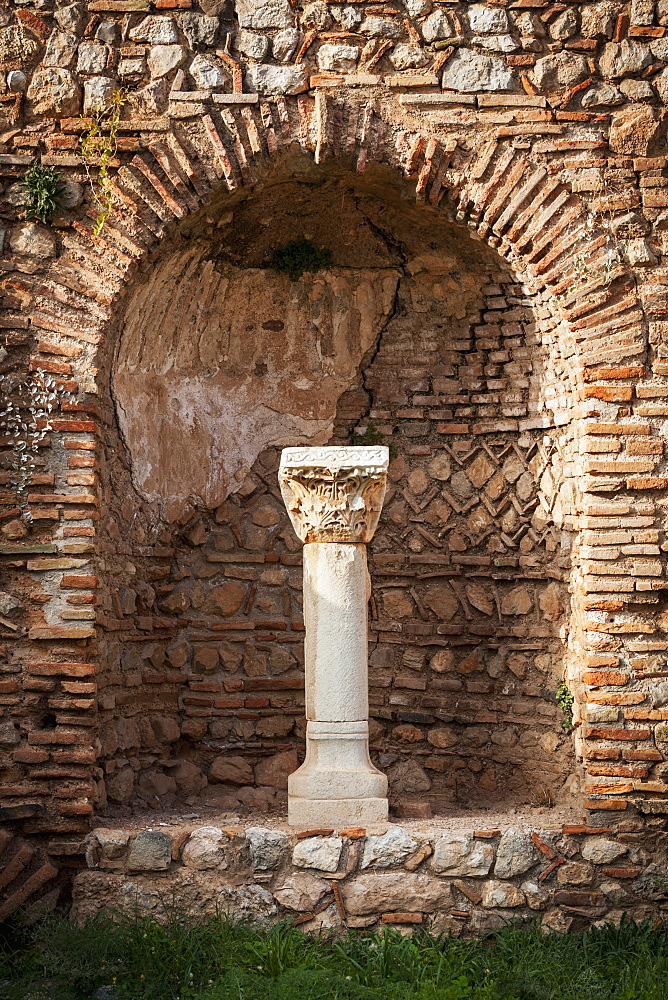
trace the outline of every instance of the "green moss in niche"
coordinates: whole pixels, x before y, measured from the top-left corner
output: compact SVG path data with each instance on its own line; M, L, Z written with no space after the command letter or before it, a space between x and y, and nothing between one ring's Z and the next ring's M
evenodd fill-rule
M302 237L291 241L275 249L271 258L270 267L278 272L287 274L292 281L298 281L305 272L313 273L332 266L333 260L333 255L331 250L316 247L311 240Z

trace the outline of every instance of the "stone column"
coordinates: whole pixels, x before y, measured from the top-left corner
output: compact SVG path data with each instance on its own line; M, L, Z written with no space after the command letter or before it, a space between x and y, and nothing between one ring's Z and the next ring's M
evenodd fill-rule
M295 531L304 543L304 568L305 670L307 730L305 763L289 777L288 822L293 825L309 827L367 825L388 820L387 779L370 761L368 749L368 647L367 605L370 589L365 546L376 530L385 491L389 456L387 447L365 447L284 448L279 471L280 488Z

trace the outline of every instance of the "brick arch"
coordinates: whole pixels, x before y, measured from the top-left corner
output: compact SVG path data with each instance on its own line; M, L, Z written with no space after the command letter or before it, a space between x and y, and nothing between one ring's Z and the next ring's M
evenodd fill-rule
M498 135L468 152L429 134L394 129L369 105L359 107L343 121L342 108L321 92L314 97L265 99L255 106L225 106L218 115L204 113L193 134L176 126L168 136L147 142L143 151L122 164L112 183L118 208L99 236L94 236L91 223L74 223L75 234L63 238L63 253L36 283L25 277L7 284L22 295L36 333L61 332L92 346L100 341L114 302L140 261L153 251L172 224L207 204L220 190L230 192L257 182L280 152L296 146L319 162L329 157L349 157L360 174L373 162L398 169L414 186L416 200L436 206L445 196L456 204L456 219L501 256L522 279L549 293L564 324L560 337L572 339L572 351L582 368L642 356L645 349L645 329L634 276L621 257L608 268L602 266L610 237L589 228L586 206L561 182L553 167L542 165ZM577 277L573 261L587 261L591 276Z
M552 334L566 356L575 359L575 389L568 396L559 418L562 424L587 416L589 399L622 399L630 380L641 376L646 333L633 275L622 262L609 273L578 281L572 260L604 254L607 237L588 228L586 208L552 170L530 159L526 152L497 137L469 152L428 134L396 130L368 104L346 118L323 93L315 97L262 101L256 106L225 106L219 114L205 114L192 130L177 126L165 137L147 140L144 150L122 164L113 181L119 207L98 237L89 222L76 223L62 239L62 253L39 278L14 277L6 284L23 302L36 340L30 363L78 383L90 400L71 404L54 425L54 433L77 430L94 440L109 414L93 398L98 376L94 362L119 298L141 262L150 259L175 223L206 205L221 191L230 193L261 180L269 166L284 151L294 147L322 162L328 157L350 157L361 174L373 162L399 170L415 185L415 198L435 206L445 196L455 207L457 220L496 251L521 278L544 295L546 305L558 298L560 319ZM82 642L81 650L65 662L58 646L52 647L59 660L49 663L49 645L42 645L33 672L38 677L92 678L94 653L88 646L95 634L94 625L82 622L61 627L35 626L28 637L41 643ZM31 819L28 832L83 829L93 811L89 792L52 801L45 817ZM98 505L95 476L83 470L67 482L81 491L64 496L45 494L33 503ZM574 679L578 659L590 646L576 636L571 649ZM81 698L80 711L94 717L96 700ZM574 620L582 630L587 605L582 599ZM81 760L92 760L94 749L92 741L81 750ZM50 349L54 333L60 341L59 361ZM593 794L606 795L597 784Z

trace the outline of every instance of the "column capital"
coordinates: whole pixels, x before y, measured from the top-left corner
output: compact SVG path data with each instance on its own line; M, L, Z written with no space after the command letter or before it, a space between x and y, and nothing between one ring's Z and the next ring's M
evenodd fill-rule
M303 542L324 542L357 543L370 541L377 527L386 487L389 451L385 446L336 446L332 447L293 447L283 449L278 477L282 495L295 531Z

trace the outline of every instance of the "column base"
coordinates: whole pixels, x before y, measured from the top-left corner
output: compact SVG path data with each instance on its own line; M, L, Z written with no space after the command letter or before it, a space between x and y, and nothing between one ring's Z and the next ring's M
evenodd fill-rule
M365 798L317 799L290 797L288 803L288 825L310 829L329 827L338 830L343 828L359 826L364 827L388 822L388 799L373 797Z
M337 828L387 822L388 817L387 778L371 762L368 751L368 725L367 721L341 722L323 722L309 721L307 725L306 760L288 779L288 822L293 825L315 828L330 826Z

